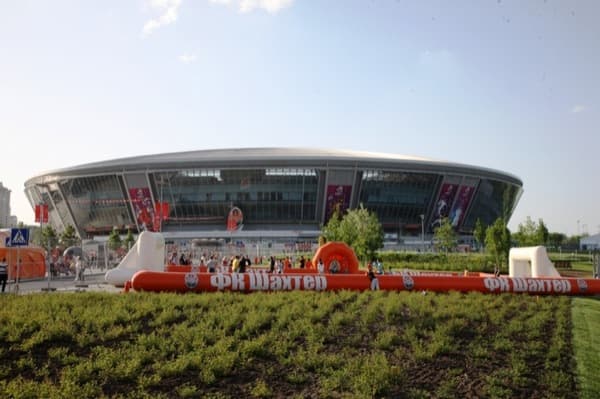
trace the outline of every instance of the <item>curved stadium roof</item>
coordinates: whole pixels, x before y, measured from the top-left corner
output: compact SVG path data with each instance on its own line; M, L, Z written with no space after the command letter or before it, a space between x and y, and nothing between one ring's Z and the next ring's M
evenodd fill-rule
M28 180L24 186L29 186L54 180L59 177L91 175L103 173L114 173L147 170L156 170L178 168L196 167L205 165L210 168L223 167L229 168L255 166L281 165L283 161L295 166L326 167L337 166L346 168L356 166L378 168L424 171L450 174L471 175L499 180L522 186L522 180L511 174L493 169L413 156L347 150L308 148L266 148L244 148L203 150L145 155L102 161L48 171Z

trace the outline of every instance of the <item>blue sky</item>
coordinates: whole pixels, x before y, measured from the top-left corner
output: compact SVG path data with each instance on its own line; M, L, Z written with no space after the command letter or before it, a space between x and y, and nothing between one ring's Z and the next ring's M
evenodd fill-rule
M48 170L127 156L214 148L292 146L335 148L413 155L492 168L512 173L524 181L524 193L508 226L514 231L526 218L543 219L551 231L594 234L600 231L599 195L600 145L600 1L512 0L453 1L353 0L335 1L279 0L29 1L0 1L0 125L3 165L0 182L11 190L11 212L27 223L33 222L33 213L22 191L25 180Z

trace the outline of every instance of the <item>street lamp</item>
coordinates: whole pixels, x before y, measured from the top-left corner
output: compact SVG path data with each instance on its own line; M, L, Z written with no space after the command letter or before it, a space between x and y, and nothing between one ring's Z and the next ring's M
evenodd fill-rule
M424 219L425 215L424 214L420 214L421 222L421 235L422 247L422 251L425 252L424 235Z

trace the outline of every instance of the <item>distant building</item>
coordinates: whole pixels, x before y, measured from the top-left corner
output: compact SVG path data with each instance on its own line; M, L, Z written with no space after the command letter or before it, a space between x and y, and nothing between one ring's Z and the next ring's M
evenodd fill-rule
M10 223L10 196L11 190L3 186L3 185L0 181L0 227L9 227Z
M600 248L600 234L584 237L580 239L580 249L583 250L599 250Z
M12 214L9 218L8 228L9 227L18 227L18 220L17 216L13 215Z

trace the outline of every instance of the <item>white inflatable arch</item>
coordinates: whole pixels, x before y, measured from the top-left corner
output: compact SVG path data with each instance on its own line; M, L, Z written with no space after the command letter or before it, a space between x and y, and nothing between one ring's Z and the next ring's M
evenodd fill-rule
M511 248L509 254L509 277L561 277L560 275L548 257L546 250L544 246L531 247Z
M165 240L162 234L144 231L139 236L135 244L125 256L117 267L106 272L105 277L105 281L116 286L124 286L127 281L139 270L164 271Z

